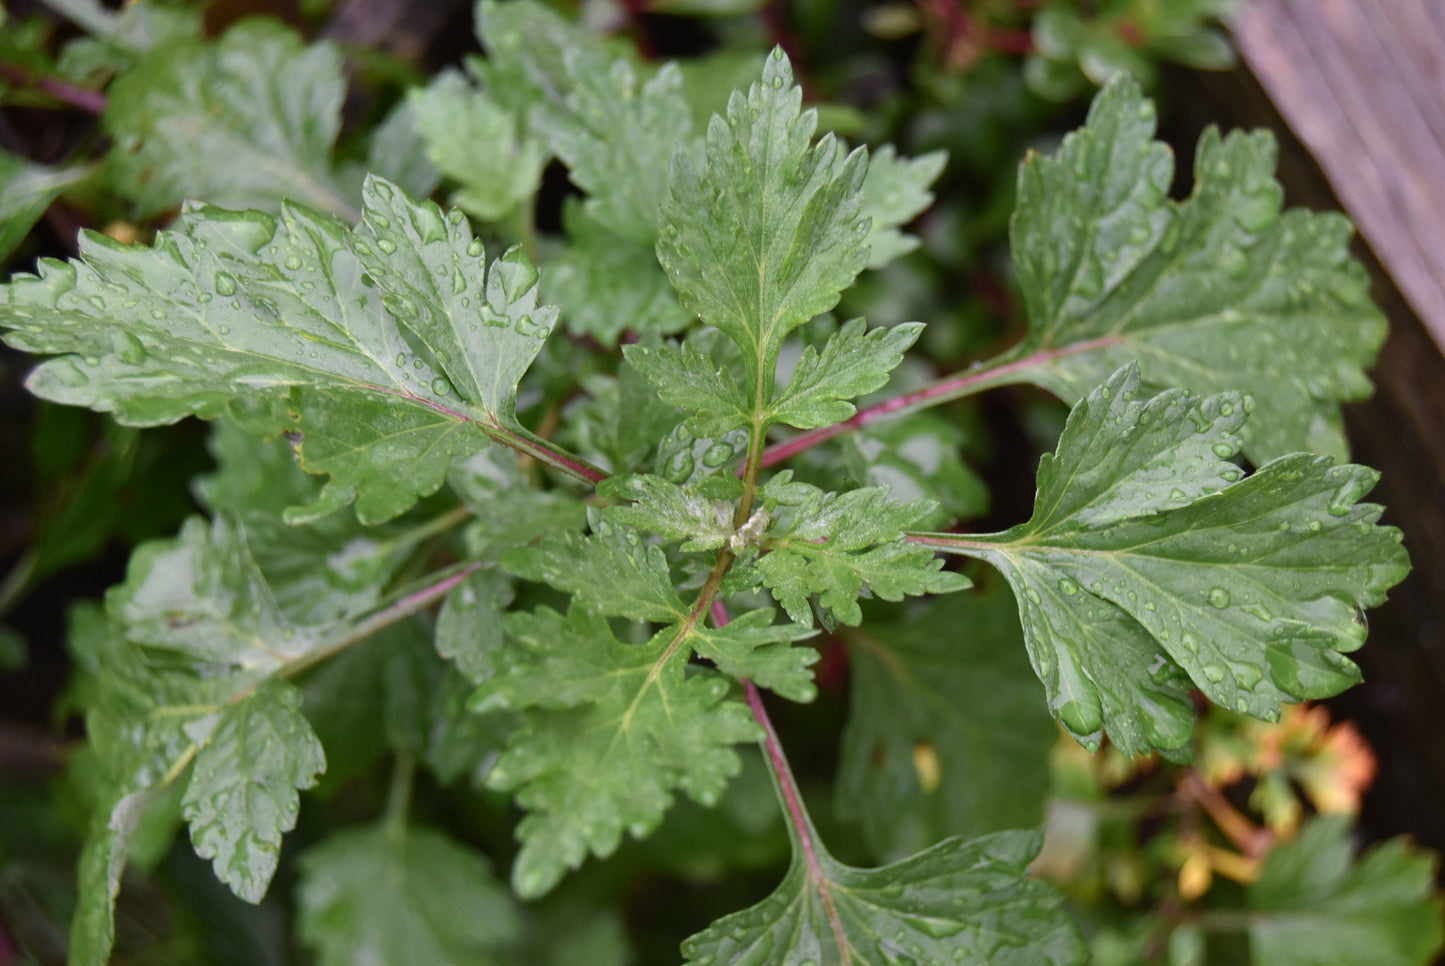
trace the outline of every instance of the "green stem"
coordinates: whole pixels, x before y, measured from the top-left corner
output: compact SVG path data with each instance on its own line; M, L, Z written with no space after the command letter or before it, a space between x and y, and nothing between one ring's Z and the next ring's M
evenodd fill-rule
M415 771L415 759L411 752L405 751L398 751L395 756L388 795L384 822L387 836L395 840L404 836Z
M35 550L31 548L15 563L0 584L0 616L4 615L24 594L38 558Z

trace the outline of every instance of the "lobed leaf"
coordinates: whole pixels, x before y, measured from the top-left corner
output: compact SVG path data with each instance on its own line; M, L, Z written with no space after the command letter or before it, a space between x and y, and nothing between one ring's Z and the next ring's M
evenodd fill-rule
M636 534L594 517L591 536L569 533L548 537L535 547L526 547L508 553L501 563L511 573L572 593L576 601L595 614L630 617L635 620L675 621L687 616L687 608L676 595L665 556L659 546L641 543Z
M174 207L182 198L203 198L221 207L277 209L286 198L342 216L355 216L354 202L335 184L330 157L340 126L345 84L339 51L327 43L306 46L294 32L274 21L255 19L233 26L218 42L180 41L158 45L117 77L109 92L102 124L117 146L108 160L115 184L148 216Z
M807 598L818 595L819 604L843 623L856 626L863 618L857 600L865 591L888 600L901 600L903 596L952 592L970 585L962 575L941 570L942 562L924 548L903 542L904 528L933 510L929 503L898 504L892 501L886 487L861 488L841 494L827 493L809 485L790 482L792 474L784 472L763 487L764 499L786 522L774 525L762 543L768 551L755 565L761 579L795 622L812 624Z
M249 552L243 531L224 517L218 517L208 526L201 518L191 517L174 540L151 541L139 546L130 559L126 581L109 592L106 605L131 639L145 645L180 652L200 668L270 672L314 648L322 638L319 630L294 624L283 615Z
M600 50L590 45L568 49L563 57L570 86L562 105L544 101L536 122L556 154L568 167L571 179L586 195L585 207L591 219L617 238L651 246L657 238L659 210L667 192L669 167L674 150L692 140L692 117L682 91L682 77L676 65L667 64L644 83L626 59L611 60Z
M1409 568L1398 530L1375 525L1382 508L1356 502L1375 481L1371 470L1305 454L1281 458L1245 478L1232 462L1247 404L1233 393L1200 399L1173 389L1142 403L1138 368L1130 365L1074 407L1055 453L1041 460L1034 517L1004 533L977 537L933 536L921 540L949 552L984 558L1002 571L1014 588L1032 661L1048 692L1050 707L1078 739L1095 746L1104 732L1128 755L1154 748L1186 754L1191 713L1184 676L1216 703L1258 717L1276 719L1280 703L1329 696L1359 681L1358 668L1344 655L1364 642L1360 608L1376 605Z
M1153 140L1155 110L1131 79L1114 80L1097 96L1085 127L1067 137L1055 158L1028 158L1021 169L1011 240L1030 323L1030 333L1010 359L1040 354L1023 376L1073 403L1131 359L1139 362L1144 383L1153 390L1179 386L1204 395L1233 389L1251 394L1262 414L1244 433L1244 452L1257 464L1304 449L1344 458L1348 453L1340 427L1339 402L1368 396L1371 387L1364 374L1385 336L1385 320L1369 299L1365 269L1347 252L1351 226L1342 216L1280 210L1282 190L1273 177L1276 151L1271 135L1206 132L1197 149L1195 190L1183 203L1167 199L1174 166L1167 146Z
M536 443L513 418L515 386L555 324L557 310L537 305L536 273L517 250L506 254L485 271L482 243L472 238L461 213L413 202L386 181L367 181L363 224L354 230L299 206L285 206L280 222L260 213L194 208L152 248L120 246L92 234L75 262L42 262L40 277L25 276L5 287L1 312L10 345L52 356L32 373L27 385L43 398L113 412L122 423L153 426L193 414L211 418L233 399L286 407L304 468L333 475L319 502L324 513L353 501L362 523L377 523L397 515L440 486L453 459L476 452L489 436L526 449Z
M338 831L302 854L299 861L301 877L298 893L299 935L317 952L321 966L348 966L359 963L463 963L485 966L512 962L511 947L521 930L520 915L504 889L493 879L482 855L438 832L420 828L377 825Z
M816 867L795 847L793 864L778 890L758 905L722 918L682 945L687 962L703 966L806 966L825 963L864 964L931 962L1001 966L1059 966L1084 963L1086 954L1073 925L1059 907L1060 897L1050 886L1027 877L1027 866L1040 847L1039 833L1012 831L973 840L949 839L906 860L877 869L858 869L841 864L814 844Z
M688 673L689 648L683 646L676 628L666 628L645 645L627 645L615 639L605 620L575 605L565 617L547 608L506 615L507 630L519 646L504 669L481 686L472 701L475 710L520 710L522 723L487 778L490 787L517 792L517 802L529 811L516 830L523 844L511 873L515 890L525 898L548 892L567 869L577 867L589 852L603 857L616 850L624 830L640 838L656 827L679 787L704 805L712 803L741 765L732 745L758 737L757 729L744 705L727 699L727 681L714 673Z
M936 151L914 158L899 158L893 145L886 144L872 152L862 189L864 198L862 214L871 221L866 241L869 249L868 268L877 269L918 248L918 239L901 231L901 227L925 210L934 200L929 188L944 170L947 160L946 152Z
M689 340L677 345L665 343L654 348L632 345L624 347L624 356L629 364L651 384L665 403L689 414L685 426L692 435L718 437L750 424L752 414L735 374L716 364L710 355L700 350Z
M795 623L773 624L774 611L770 608L749 611L719 628L695 626L687 640L699 656L712 661L719 670L734 678L751 680L757 685L796 702L811 702L817 694L810 669L820 655L814 648L787 646L792 642L813 636L815 630Z
M537 192L546 158L541 146L518 130L517 117L455 71L442 71L425 87L412 90L407 97L428 159L444 175L460 185L451 200L466 211L485 222L499 220Z
M682 151L675 156L657 255L686 309L720 330L743 350L750 383L769 389L783 338L800 324L835 305L841 292L866 265L868 221L861 214L866 156L860 149L843 158L831 133L812 145L817 122L815 111L801 111L801 90L794 86L790 63L779 48L766 60L762 77L745 96L734 92L725 119L715 116L707 131L705 160L700 170Z
M325 767L324 753L312 729L300 712L301 694L294 686L274 678L262 681L251 695L230 703L217 712L188 724L186 730L199 748L183 802L183 813L190 827L192 843L200 857L211 859L215 874L243 900L260 902L277 867L281 835L295 827L299 806L297 790L311 787Z
M1277 845L1265 858L1258 878L1247 890L1250 949L1255 961L1273 966L1324 966L1335 963L1367 962L1381 966L1421 966L1433 962L1445 943L1445 931L1442 927L1442 901L1435 891L1435 863L1432 857L1414 852L1401 838L1379 844L1354 861L1347 815L1317 816L1305 824L1294 839Z
M805 429L827 426L850 419L857 410L849 399L874 391L885 384L889 374L902 360L904 354L923 331L922 323L910 323L867 331L864 320L854 319L828 339L821 352L809 345L794 367L788 385L774 397L767 414L767 421Z
M652 474L610 478L598 487L599 496L633 501L629 504L610 508L604 512L613 522L660 535L669 541L680 540L683 552L700 552L725 546L734 535L732 520L735 507L731 501L713 500L702 493L697 486L680 487L661 477Z

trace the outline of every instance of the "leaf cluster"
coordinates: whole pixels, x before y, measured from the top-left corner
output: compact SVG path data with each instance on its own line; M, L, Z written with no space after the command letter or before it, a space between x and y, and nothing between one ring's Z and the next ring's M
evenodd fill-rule
M73 619L74 706L86 719L89 798L69 961L107 961L127 859L184 824L194 850L241 900L260 902L281 868L294 868L298 934L323 962L566 962L568 935L599 936L591 962L626 959L617 918L596 901L679 816L787 829L788 869L770 898L709 925L681 946L695 964L1081 963L1086 948L1056 889L1028 875L1044 810L1053 718L1087 749L1188 758L1197 696L1261 720L1356 684L1364 615L1409 569L1399 536L1364 499L1375 474L1347 462L1338 404L1361 395L1384 329L1338 217L1282 211L1267 135L1204 136L1190 198L1171 202L1168 149L1153 141L1154 108L1130 79L1112 81L1055 155L1024 160L1010 236L1028 330L1007 353L950 375L924 371L921 322L849 319L849 290L875 283L921 244L908 231L947 159L846 144L805 95L781 46L749 62L727 103L702 106L698 79L725 75L726 63L655 65L534 2L479 4L480 57L409 89L358 150L338 145L345 84L339 51L263 20L203 40L195 20L137 3L116 14L67 0L110 58L104 175L136 219L175 216L145 244L85 232L73 259L45 259L0 287L0 326L9 347L40 357L25 384L41 400L107 413L126 428L208 420L215 470L192 483L204 514L135 549L124 581ZM1281 909L1330 918L1332 942L1422 963L1440 941L1420 859L1391 844L1352 866L1340 828L1321 821L1273 854L1248 896L1257 962L1288 962L1304 930ZM999 533L969 532L988 502L960 428L930 408L988 388L1026 381L1072 406L1055 449L1040 460L1033 516ZM813 820L767 708L813 702L840 654L852 675L834 809L861 842ZM51 168L0 159L5 246L90 167ZM294 867L283 849L304 802L323 816L354 813L347 783L388 773L359 822L298 832ZM412 794L465 778L473 820L444 832ZM575 185L552 236L535 225L543 173L555 161ZM484 857L509 832L519 841L505 889ZM758 744L777 800L739 776Z

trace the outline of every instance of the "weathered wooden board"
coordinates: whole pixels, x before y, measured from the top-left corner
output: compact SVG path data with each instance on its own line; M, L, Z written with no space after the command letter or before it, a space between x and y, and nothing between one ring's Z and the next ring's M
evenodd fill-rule
M1238 49L1292 128L1313 153L1336 192L1385 267L1440 346L1445 349L1445 3L1440 0L1247 0L1232 25Z

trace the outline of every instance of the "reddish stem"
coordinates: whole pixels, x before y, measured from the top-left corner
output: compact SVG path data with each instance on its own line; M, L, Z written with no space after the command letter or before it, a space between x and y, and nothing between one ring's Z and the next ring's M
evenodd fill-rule
M1028 369L1045 364L1059 358L1120 344L1119 337L1110 335L1074 344L1060 349L1042 350L1009 363L991 367L976 367L931 383L915 391L863 408L848 420L801 433L764 451L760 466L766 468L844 432L860 428L880 420L966 396L982 390L1021 381L1018 376Z
M96 115L103 114L107 105L107 98L103 93L74 85L55 78L34 76L24 69L11 65L0 65L0 77L16 85L31 87L51 96L64 103Z
M779 739L763 704L760 692L752 681L744 678L742 682L748 703L755 719L764 731L763 743L775 781L782 794L789 816L802 847L810 881L815 884L824 903L835 939L846 963L850 961L845 933L828 888L829 881L822 870L813 840L813 831L790 767ZM710 607L714 624L720 628L728 624L729 618L724 605L719 601L714 601Z

